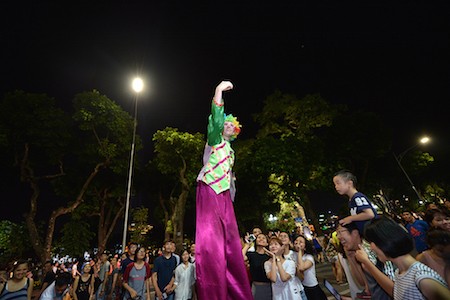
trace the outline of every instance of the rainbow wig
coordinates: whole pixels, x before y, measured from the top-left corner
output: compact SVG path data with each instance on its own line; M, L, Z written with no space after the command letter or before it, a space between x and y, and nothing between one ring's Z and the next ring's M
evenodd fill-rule
M225 119L224 122L231 122L235 126L235 130L233 135L231 136L230 141L233 141L241 131L242 125L240 125L240 124L236 117L235 117L231 114L227 115L223 114L225 115Z

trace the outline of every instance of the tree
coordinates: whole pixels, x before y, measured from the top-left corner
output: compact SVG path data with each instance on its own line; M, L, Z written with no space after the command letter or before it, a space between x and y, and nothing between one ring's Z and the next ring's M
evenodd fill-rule
M0 265L4 266L8 263L15 259L23 258L25 253L31 250L28 234L25 224L19 224L6 220L2 220L0 223Z
M29 94L20 91L5 95L0 107L2 133L5 138L8 149L13 156L15 164L20 170L20 179L29 186L31 191L29 212L25 216L32 246L39 258L44 261L50 258L57 219L64 215L71 214L84 200L94 180L102 170L108 169L117 174L123 173L127 166L133 119L115 103L97 91L87 92L76 95L74 102L75 113L73 118L78 128L71 127L70 118L60 109L56 107L54 99L42 94ZM52 210L48 219L45 238L41 238L36 223L37 207L44 201L51 204ZM42 196L41 189L44 181L51 181L52 191Z
M163 130L159 130L154 134L153 139L155 143L155 152L156 156L154 162L158 169L163 175L167 175L172 180L169 194L160 191L160 203L164 211L166 228L166 237L171 237L180 248L183 242L185 209L188 197L196 181L196 177L201 167L201 161L202 153L205 143L204 136L199 133L192 134L178 131L176 128L167 127Z
M121 189L121 184L126 182L125 180L129 162L129 156L134 123L133 118L117 104L105 96L95 91L76 94L74 101L75 112L73 117L77 124L79 129L84 132L79 150L80 162L84 165L94 164L103 169L102 175L94 182L88 194L89 202L92 214L99 217L97 238L99 251L104 250L109 239L124 210L125 204L125 189ZM142 149L142 142L137 134L135 151Z
M318 95L308 95L300 99L293 95L285 94L277 91L265 100L262 112L255 115L255 119L261 126L249 157L249 169L259 178L267 183L267 196L277 203L297 201L303 205L308 214L312 219L315 227L319 228L315 215L309 202L309 192L323 187L328 181L326 177L328 167L323 164L324 147L323 141L318 138L317 132L332 125L341 108L332 106ZM281 179L270 181L270 177ZM283 197L276 197L283 194Z
M30 207L25 219L30 237L31 244L38 257L43 261L49 258L51 249L56 218L71 208L62 207L50 213L47 232L45 239L41 239L35 219L37 213L39 198L41 194L41 186L44 181L51 181L65 175L62 163L69 137L69 127L70 123L68 117L62 110L55 107L55 100L44 94L31 94L21 91L5 94L0 107L0 118L6 141L8 153L13 157L13 165L20 170L20 180L28 185L31 190L31 194L29 199Z
M59 242L54 243L56 247L55 248L61 249L59 255L61 256L68 255L71 257L83 257L85 251L90 248L90 242L94 236L94 235L90 228L90 225L87 220L78 215L72 215L71 219L63 225L61 232L62 232L62 236Z
M147 234L152 228L152 226L148 224L148 208L142 207L138 207L131 210L132 222L129 228L131 232L131 239L132 241L142 245L148 242Z

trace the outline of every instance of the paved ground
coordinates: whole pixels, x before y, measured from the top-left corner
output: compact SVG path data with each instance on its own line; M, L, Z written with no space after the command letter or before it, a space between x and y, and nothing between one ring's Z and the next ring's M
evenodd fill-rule
M328 297L329 300L335 299L328 291L323 285L323 279L327 279L341 295L350 295L349 286L348 284L342 285L338 285L333 274L331 264L329 263L323 263L319 264L316 264L316 275L318 279L319 283L321 287Z

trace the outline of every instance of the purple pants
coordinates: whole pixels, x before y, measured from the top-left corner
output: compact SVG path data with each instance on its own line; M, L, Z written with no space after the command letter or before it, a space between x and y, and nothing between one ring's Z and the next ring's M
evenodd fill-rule
M202 182L198 182L196 201L196 236L195 240L196 248L196 255L197 294L199 300L244 300L253 299L246 269L242 254L242 248L233 206L229 191L223 192L217 195L209 186Z

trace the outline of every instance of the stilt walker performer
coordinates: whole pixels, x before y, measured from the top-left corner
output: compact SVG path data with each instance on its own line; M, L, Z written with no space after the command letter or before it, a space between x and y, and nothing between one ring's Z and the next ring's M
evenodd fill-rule
M233 205L235 190L232 169L235 157L230 141L234 140L239 133L241 127L236 118L231 115L225 116L222 93L233 88L232 82L223 81L216 87L212 105L212 110L208 120L207 139L203 160L203 166L197 179L196 212L196 258L197 292L199 300L243 300L253 299L247 274L242 254L242 248Z

